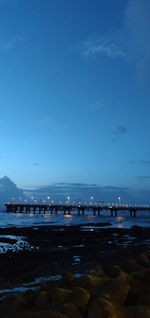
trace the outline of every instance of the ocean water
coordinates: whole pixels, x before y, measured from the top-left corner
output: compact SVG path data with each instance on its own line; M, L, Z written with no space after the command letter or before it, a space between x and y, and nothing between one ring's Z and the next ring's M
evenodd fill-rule
M94 216L90 211L86 211L84 215L80 215L78 216L75 212L70 215L66 214L65 216L62 212L58 212L58 214L48 214L50 213L42 214L38 214L29 213L31 214L21 213L9 213L4 211L0 211L0 228L13 227L31 227L51 225L64 225L68 226L80 224L82 225L92 223L96 224L97 223L101 223L100 227L108 227L125 228L129 228L135 226L150 227L150 212L137 212L136 218L130 218L127 211L118 212L118 217L111 217L109 211L103 211L100 216Z

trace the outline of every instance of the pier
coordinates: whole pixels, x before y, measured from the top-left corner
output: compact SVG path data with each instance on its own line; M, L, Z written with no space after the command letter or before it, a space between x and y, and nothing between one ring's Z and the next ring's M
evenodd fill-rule
M118 216L118 213L122 215L122 212L127 212L131 218L135 218L136 217L138 212L143 212L144 214L148 212L150 212L150 206L128 205L122 204L124 205L111 204L113 205L107 204L89 204L85 205L79 204L41 204L35 203L37 204L25 203L5 203L6 211L6 212L11 213L30 213L34 214L39 213L43 214L47 213L52 214L57 214L61 213L70 215L74 213L74 214L81 215L85 215L88 211L95 216L97 215L100 216L102 211L105 212L105 211L109 211L110 212L110 216Z

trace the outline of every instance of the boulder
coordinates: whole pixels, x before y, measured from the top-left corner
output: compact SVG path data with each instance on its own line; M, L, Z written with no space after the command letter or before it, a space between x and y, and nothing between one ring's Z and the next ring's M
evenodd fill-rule
M37 297L34 304L34 309L39 310L46 310L50 309L51 304L50 303L49 297L47 292L43 290L42 292L41 290Z
M68 301L69 299L69 302L73 303L81 312L82 313L84 314L86 311L88 303L90 298L90 294L89 293L86 289L79 287L74 287L71 294L70 295Z
M124 308L124 314L123 318L150 318L150 307L146 306L134 306L132 307L133 306Z
M83 317L77 307L72 303L66 303L66 305L65 303L61 309L61 312L66 315L70 317L71 318L83 318Z
M89 289L94 288L100 288L102 287L110 281L110 278L103 276L101 276L93 274L92 275L90 274L87 274L83 275L80 279L79 283L81 287Z
M17 294L17 295L13 297L13 299L9 304L8 309L8 313L9 311L12 312L16 312L21 310L23 311L28 309L28 304L26 298L24 294Z
M100 297L99 297L90 304L88 311L88 318L123 318L123 315L121 309L120 309L114 304L108 300L104 298Z
M26 313L18 313L17 315L13 316L8 316L8 318L71 318L57 311L51 310L48 311L30 311Z
M49 289L49 296L52 304L53 303L59 303L61 304L67 301L70 294L71 294L71 290L57 287L54 287L56 288L52 288L50 291Z
M115 278L110 280L110 284L107 285L109 286L104 287L100 293L100 297L101 296L109 300L110 301L119 305L123 305L125 302L130 288L129 283L129 278L127 274L117 266L116 268L118 272L118 276Z
M66 285L71 285L72 286L75 280L75 277L71 272L67 271L62 275L63 284Z

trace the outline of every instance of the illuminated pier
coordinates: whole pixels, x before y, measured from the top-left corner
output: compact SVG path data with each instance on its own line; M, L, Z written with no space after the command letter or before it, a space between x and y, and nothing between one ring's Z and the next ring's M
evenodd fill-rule
M88 214L90 211L93 215L97 215L100 216L102 211L104 212L109 211L111 216L118 216L118 213L127 212L128 212L131 218L135 218L136 217L138 212L143 212L144 214L148 212L150 212L150 206L128 205L122 204L124 205L118 204L120 205L111 204L113 205L107 204L89 204L85 205L81 204L44 204L16 203L5 203L6 211L6 212L11 213L31 213L35 214L39 213L43 214L47 213L52 214L57 214L61 213L65 214L69 214L69 215L73 213L79 215L85 215L88 210Z

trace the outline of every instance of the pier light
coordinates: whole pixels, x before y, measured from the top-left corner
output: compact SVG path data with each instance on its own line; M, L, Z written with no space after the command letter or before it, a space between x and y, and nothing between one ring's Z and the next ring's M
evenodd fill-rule
M34 202L36 203L37 201L35 198Z
M69 204L70 201L70 196L67 196L67 200Z
M50 198L50 196L47 196L48 201Z
M25 199L24 201L26 204L27 200L27 199Z
M93 198L94 200L93 195L91 195L90 198L90 205L94 204L93 203Z
M59 204L62 204L62 201L59 201Z
M45 199L44 198L43 203L45 203Z
M51 202L53 205L54 201L54 200L52 200Z

